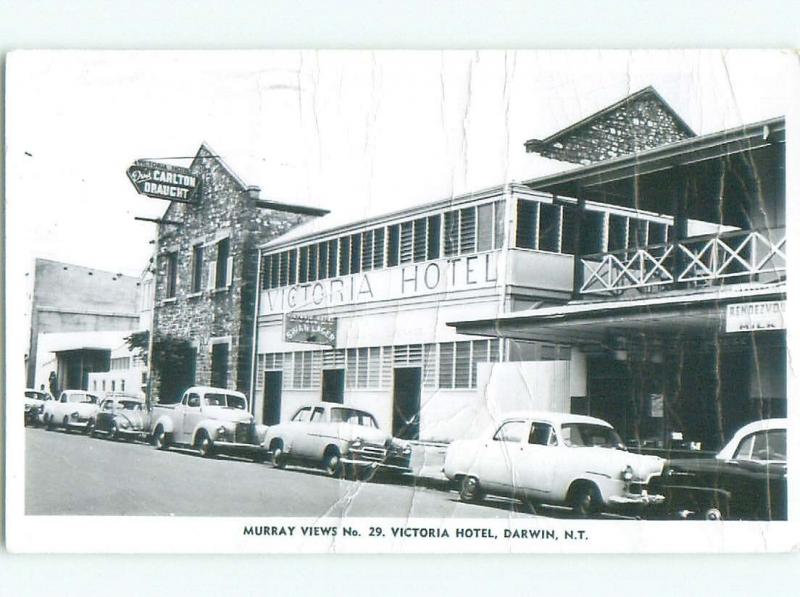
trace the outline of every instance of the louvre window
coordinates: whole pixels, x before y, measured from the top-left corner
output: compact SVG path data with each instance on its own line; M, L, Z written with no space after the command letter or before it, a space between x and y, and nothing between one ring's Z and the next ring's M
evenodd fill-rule
M318 245L315 244L308 247L309 255L308 281L316 281L318 278Z
M477 208L478 229L477 236L477 251L485 251L493 248L493 235L494 231L493 218L493 212L494 208L493 204L483 204Z
M625 249L627 245L627 218L616 214L609 214L609 224L608 251L611 252Z
M469 253L475 251L476 237L476 211L475 207L461 209L460 218L460 225L459 254Z
M385 241L384 243L385 235L384 228L379 228L374 230L373 253L373 269L379 269L384 267L384 257L385 247L384 249Z
M393 267L399 264L399 254L400 240L399 225L396 224L388 227L387 258L387 267Z
M454 255L458 253L459 244L458 240L459 230L459 211L455 210L444 213L445 221L445 242L444 255L449 256Z
M279 261L279 272L278 281L280 286L286 286L289 282L289 263L290 253L287 251L285 251L280 254Z
M538 214L539 202L520 200L517 206L517 217L516 246L520 248L537 249L537 244L536 240L538 225Z
M470 372L471 344L469 341L455 342L455 363L454 388L466 388L470 386Z
M436 259L440 257L441 216L437 215L428 217L428 228L427 251L427 260Z
M299 253L299 272L298 283L304 283L308 281L308 259L309 249L308 245L300 248Z
M419 218L413 222L413 261L416 262L424 261L427 256L427 218Z
M413 229L414 223L410 221L408 222L403 222L400 226L400 263L408 263L412 261L413 255Z
M339 276L350 275L350 237L344 237L340 239L339 246Z
M355 234L350 237L351 247L351 261L350 272L352 275L361 271L361 262L360 258L361 248L361 238L360 234Z
M373 269L373 259L374 251L373 253L374 231L371 230L361 233L361 245L362 249L361 254L361 271L367 271Z
M329 277L328 271L328 251L329 247L327 242L323 242L318 245L318 264L319 262L318 271L318 279L325 279Z
M231 281L231 275L232 261L230 257L230 238L224 238L217 243L216 277L215 286L218 290L229 285Z
M452 388L454 376L454 362L455 352L453 343L442 343L439 347L439 387L444 388Z
M560 206L545 203L541 203L539 207L538 249L541 251L556 252L560 251L560 220L561 210Z
M606 227L606 217L605 213L596 211L585 211L581 229L580 250L580 255L586 255L604 252L604 235ZM565 234L564 239L567 238Z
M494 244L494 249L499 249L503 247L505 239L505 201L496 201L494 204L494 225L495 229Z

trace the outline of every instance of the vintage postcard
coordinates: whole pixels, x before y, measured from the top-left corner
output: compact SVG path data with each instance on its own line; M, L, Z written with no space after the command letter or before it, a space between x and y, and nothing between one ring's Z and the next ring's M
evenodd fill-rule
M19 552L784 552L798 547L797 422L791 361L790 225L797 186L798 61L794 51L679 51L280 51L174 52L23 51L9 56L6 74L6 522L8 547Z

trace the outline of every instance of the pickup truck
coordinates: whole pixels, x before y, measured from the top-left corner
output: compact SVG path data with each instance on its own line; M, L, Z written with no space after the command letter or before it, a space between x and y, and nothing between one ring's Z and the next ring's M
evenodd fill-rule
M267 452L260 446L267 431L265 426L255 424L253 415L249 413L247 397L239 392L215 387L193 386L185 391L180 402L175 404L154 405L150 417L152 442L155 448L164 450L172 446L195 448L203 457L211 457L217 454L248 455L254 462L264 462Z

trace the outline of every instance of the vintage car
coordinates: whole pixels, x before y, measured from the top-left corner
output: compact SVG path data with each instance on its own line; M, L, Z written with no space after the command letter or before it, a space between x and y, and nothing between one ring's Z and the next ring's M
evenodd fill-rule
M304 405L296 411L289 421L268 428L264 445L271 453L273 466L281 469L290 463L306 464L321 467L331 476L346 476L354 478L362 473L373 473L379 470L403 474L410 472L411 447L406 443L393 438L390 434L380 429L374 417L369 412L335 403L317 402Z
M44 411L45 402L53 399L48 392L32 389L25 389L24 394L25 398L24 407L24 425L36 425L41 422Z
M255 424L253 415L249 412L247 397L240 392L221 388L194 386L185 391L180 402L176 404L162 404L154 406L150 415L153 445L158 449L166 449L173 445L194 448L204 457L211 457L217 454L245 455L258 462L262 462L267 456L261 445L266 430L265 426Z
M648 493L647 484L662 471L663 459L631 453L626 450L619 436L609 423L593 417L551 412L521 412L507 415L481 439L455 441L447 448L443 473L459 487L461 500L477 501L488 493L517 497L530 504L542 503L571 506L577 515L588 516L604 510L631 507L641 508L661 502L663 497Z
M98 396L83 390L64 390L58 400L46 401L43 421L49 431L59 426L68 431L76 428L88 433L91 429L91 423L96 416L98 405Z
M751 423L741 428L714 458L674 459L668 461L663 475L656 485L666 495L665 513L670 517L712 520L738 519L753 520L787 520L787 460L786 419L769 419Z
M122 439L129 440L142 438L148 434L148 425L149 418L143 398L134 395L118 394L107 394L101 401L94 421L89 423L94 436L102 436L110 440Z

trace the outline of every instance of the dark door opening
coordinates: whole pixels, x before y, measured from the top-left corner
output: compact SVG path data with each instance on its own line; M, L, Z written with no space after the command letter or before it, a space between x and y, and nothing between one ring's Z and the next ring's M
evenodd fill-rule
M263 402L263 424L268 425L274 425L280 422L282 384L282 371L265 371Z
M419 438L420 399L421 389L421 368L402 368L394 369L393 400L393 417L392 432L394 436L402 439L415 440Z
M322 401L331 402L342 404L344 399L345 369L327 369L322 371Z
M159 400L163 403L174 403L179 401L183 392L189 387L195 384L197 350L193 346L175 346L169 356L169 360L158 365L160 376L160 391Z
M228 343L217 343L212 345L211 364L211 376L210 385L213 387L224 388L228 387L227 379L228 375L229 347Z

